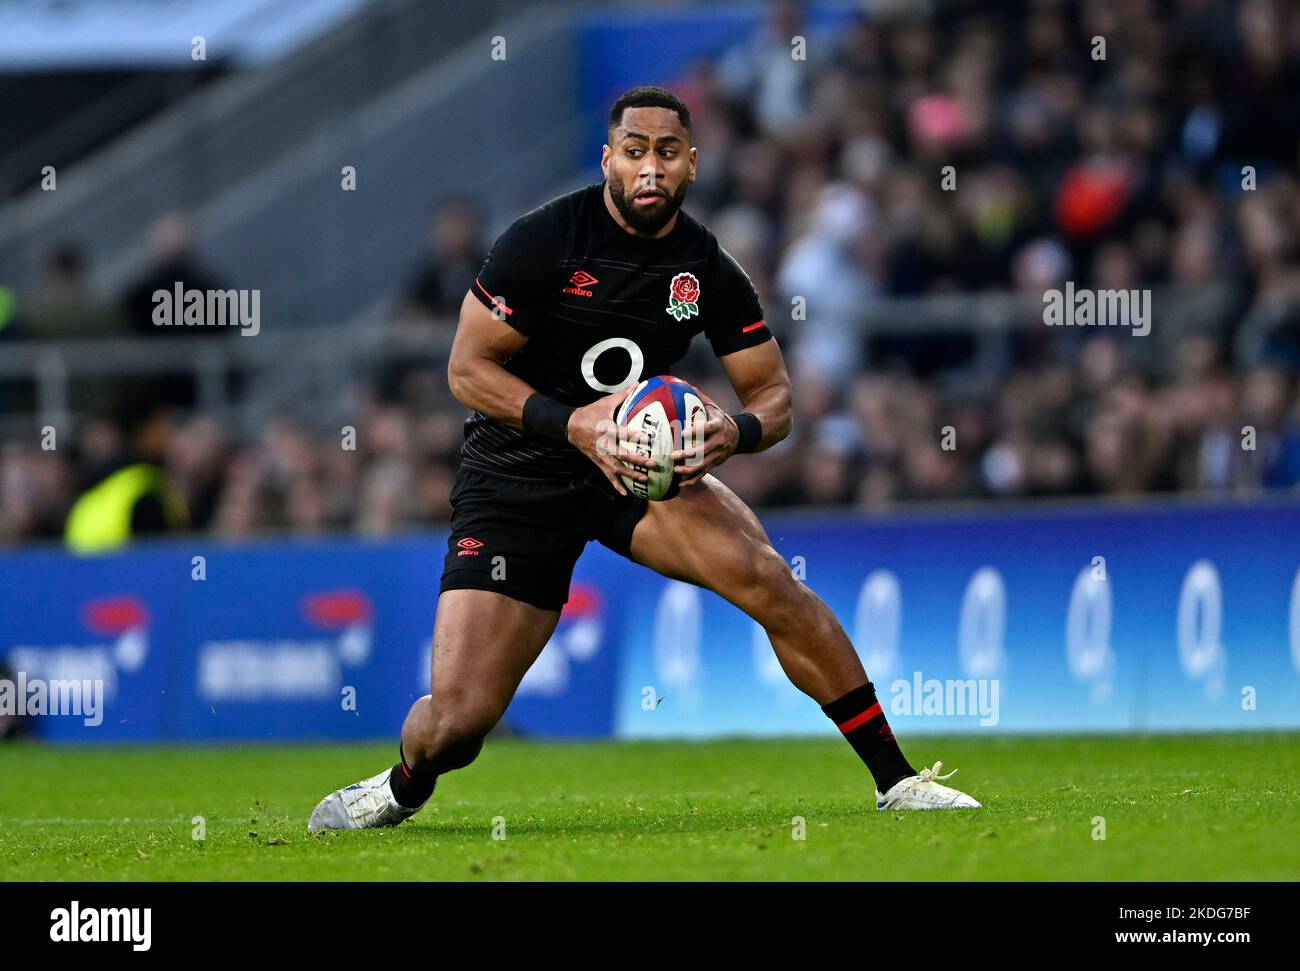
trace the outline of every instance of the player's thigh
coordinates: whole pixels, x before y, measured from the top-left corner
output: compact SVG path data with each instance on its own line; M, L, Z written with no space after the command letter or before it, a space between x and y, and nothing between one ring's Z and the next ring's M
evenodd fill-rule
M685 488L672 500L651 502L632 534L631 547L632 559L666 576L703 586L744 609L761 607L763 597L779 596L792 580L788 566L774 548L757 517L739 497L714 476L706 475L698 484Z
M541 608L493 591L474 589L447 589L440 594L435 618L431 670L431 691L435 705L498 714L505 709L529 667L533 664L558 625L560 611Z

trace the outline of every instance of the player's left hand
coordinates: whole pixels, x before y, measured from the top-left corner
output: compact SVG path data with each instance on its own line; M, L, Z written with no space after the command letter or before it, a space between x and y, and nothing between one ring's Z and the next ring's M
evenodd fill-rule
M739 442L739 431L735 421L712 401L706 399L704 403L705 419L702 426L697 426L696 448L675 450L671 454L675 472L681 474L680 485L684 487L698 483L710 470L719 465L733 454Z

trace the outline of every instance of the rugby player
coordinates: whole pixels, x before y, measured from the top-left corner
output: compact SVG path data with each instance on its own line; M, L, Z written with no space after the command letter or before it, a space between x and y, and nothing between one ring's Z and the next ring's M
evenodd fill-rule
M311 831L397 825L430 799L440 775L470 765L558 624L576 560L592 539L661 574L712 590L762 625L786 675L834 721L874 779L877 809L978 808L978 801L939 782L942 763L916 771L899 747L857 653L834 614L793 572L773 547L755 514L710 472L734 455L767 449L789 435L793 419L790 380L750 279L706 227L681 208L698 166L688 109L675 95L660 87L637 87L612 106L602 160L604 180L548 202L518 218L498 239L463 303L447 370L452 393L473 413L466 423L461 465L450 495L453 514L435 619L430 693L413 704L402 728L398 762L390 769L327 796L309 817ZM683 487L673 499L649 502L628 493L622 475L644 482L654 459L636 454L625 439L609 448L614 411L643 378L668 372L703 331L744 409L729 415L708 398L700 449L671 453Z

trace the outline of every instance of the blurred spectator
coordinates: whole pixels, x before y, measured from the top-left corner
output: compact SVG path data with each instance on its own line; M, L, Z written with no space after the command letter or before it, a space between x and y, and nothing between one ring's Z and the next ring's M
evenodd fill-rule
M421 265L411 278L403 297L402 313L454 327L464 297L485 260L488 253L483 241L482 215L478 207L469 200L460 198L440 203L429 225L428 250Z
M467 199L453 198L438 205L429 226L426 252L421 264L411 276L398 309L399 343L414 350L429 343L432 334L440 330L447 334L454 333L462 303L488 253L483 240L482 216L479 207ZM375 380L381 396L388 401L400 395L404 384L428 365L407 360L399 356L390 360L376 372Z
M790 349L796 378L816 372L844 382L859 370L861 340L857 325L858 316L877 288L863 269L855 247L870 229L871 214L867 203L856 190L846 185L826 186L820 196L808 232L791 245L778 272L777 282L782 306L802 306L805 322L798 328Z
M196 531L207 531L214 523L223 485L223 476L231 458L231 446L225 429L211 416L197 416L183 423L171 439L168 466L189 510L190 524Z
M64 245L55 249L46 261L44 289L23 316L27 336L39 340L52 340L88 337L110 337L123 333L125 328L123 319L111 306L90 291L86 278L84 255L76 246Z
M69 511L64 537L69 548L78 553L98 553L120 548L136 537L182 531L188 528L188 514L182 498L164 467L173 435L171 409L146 391L126 399L116 422L122 433L121 446L101 462L92 466L83 490Z
M877 2L828 33L813 27L820 6L782 0L768 5L757 30L719 58L694 58L673 86L691 106L701 163L687 205L750 274L791 365L796 411L794 433L775 449L724 464L718 476L757 507L815 503L878 509L902 502L1073 495L1128 496L1164 491L1236 495L1300 487L1300 114L1294 106L1300 73L1300 7L1280 0L1002 4ZM461 301L486 254L476 202L454 198L436 209L421 264L399 292L391 359L338 393L357 448L345 450L323 416L283 414L250 435L210 414L187 415L166 454L167 467L192 512L192 527L235 539L278 530L301 536L342 529L379 536L444 522L466 412L448 394L443 362L429 359L430 338L454 327ZM77 459L11 442L0 445L0 543L57 537L71 498L71 482L119 453L121 432L113 423L82 420ZM1043 294L1069 283L1080 289L1152 289L1152 332L1141 339L1117 329L1044 327ZM169 214L154 227L154 264L124 302L132 329L151 333L154 289L215 286L194 257L184 220ZM697 347L676 371L724 404L734 398L707 349ZM75 259L54 262L47 295L85 293ZM964 326L959 334L927 327L910 298L931 298ZM1011 323L1006 339L976 342L992 306ZM0 324L38 301L0 290ZM1106 61L1091 58L1096 35L1107 39ZM794 37L805 37L807 60L791 58Z
M231 334L238 328L211 326L159 326L153 321L157 305L153 295L160 290L171 293L179 283L183 290L211 291L225 289L199 261L194 252L192 231L185 217L177 212L169 212L158 218L152 226L150 235L153 263L138 280L127 288L121 300L121 309L130 330L138 335L169 339L179 336L211 337ZM162 400L181 408L191 407L197 402L197 387L192 372L159 375L152 385Z
M808 111L811 78L824 58L821 52L827 48L807 36L804 17L804 0L773 0L768 8L767 19L762 29L750 40L729 52L718 64L719 82L735 107L752 111L752 120L760 133L774 139L796 139L804 129ZM805 60L796 60L792 55L795 36L803 36Z
M52 251L47 260L43 290L23 315L23 335L34 340L62 340L84 338L108 338L125 334L125 320L111 304L94 294L89 288L83 252L72 245L63 245ZM73 386L71 406L81 413L105 413L111 411L124 391L124 380L112 377L80 377Z
M61 538L71 488L72 470L61 452L13 442L0 444L0 544L14 545L33 540L56 540Z
M143 335L198 333L215 334L224 328L159 327L153 322L156 305L154 294L159 290L171 292L179 282L185 290L219 290L224 288L198 259L193 249L193 234L187 219L179 212L169 212L159 217L151 227L150 238L153 263L136 282L127 287L121 301L122 313L133 332Z

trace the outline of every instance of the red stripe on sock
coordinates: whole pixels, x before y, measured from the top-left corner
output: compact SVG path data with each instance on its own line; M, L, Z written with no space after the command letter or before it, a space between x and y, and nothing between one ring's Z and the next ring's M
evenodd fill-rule
M403 772L407 780L410 780L412 777L410 772L403 760L400 764Z
M870 707L858 715L838 725L839 730L846 735L853 730L869 721L878 715L882 715L882 708L878 701Z

